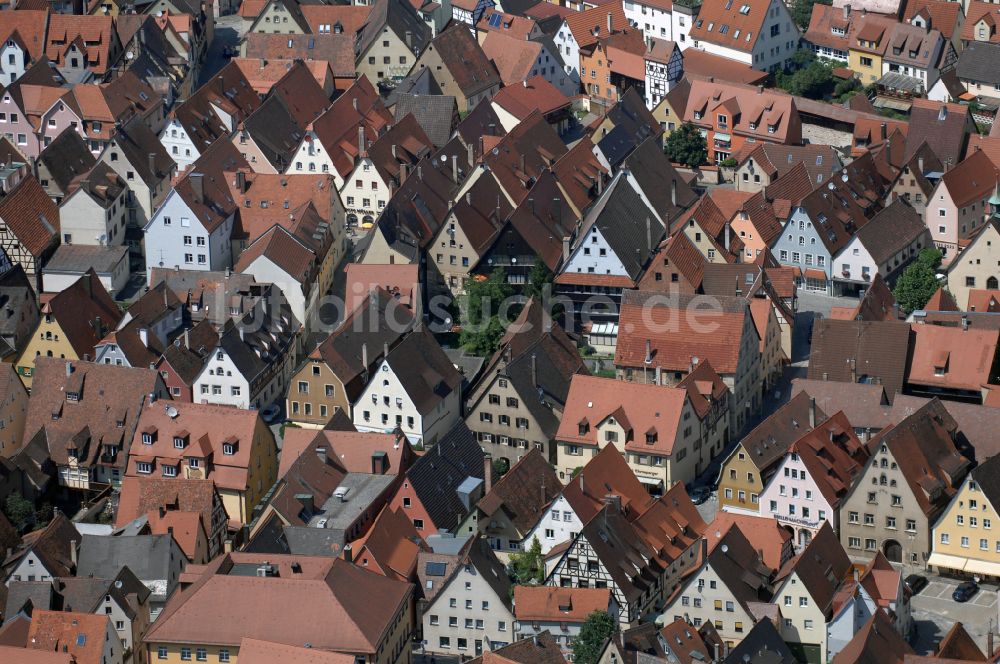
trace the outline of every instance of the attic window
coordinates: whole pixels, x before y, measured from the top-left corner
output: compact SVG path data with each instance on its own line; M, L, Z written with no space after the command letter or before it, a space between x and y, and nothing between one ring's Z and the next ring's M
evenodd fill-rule
M645 434L646 444L654 444L657 440L657 433L652 431Z
M74 402L79 402L79 393L74 391L73 392L67 391L66 394L67 401Z
M174 437L173 442L175 448L180 449L185 449L187 442L187 434L183 435L179 435Z
M223 443L222 447L224 455L228 456L232 456L236 453L237 445L237 441L231 440Z
M137 462L136 468L138 473L143 474L152 474L152 463L148 462Z
M143 444L148 445L152 445L154 441L154 434L150 432L143 432L141 438Z

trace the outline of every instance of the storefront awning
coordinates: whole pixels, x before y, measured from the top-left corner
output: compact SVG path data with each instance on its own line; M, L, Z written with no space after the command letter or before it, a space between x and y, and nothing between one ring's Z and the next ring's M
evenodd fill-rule
M977 574L1000 577L1000 563L991 562L973 559L968 559L965 566L964 571L968 574Z
M662 486L663 483L662 480L650 477L641 476L637 476L640 482L643 484L654 486Z
M932 553L928 560L928 565L931 566L957 571L961 571L965 568L968 561L966 558L938 553Z
M827 277L826 273L822 270L806 268L805 273L805 277L808 279L812 279L822 281L826 281Z

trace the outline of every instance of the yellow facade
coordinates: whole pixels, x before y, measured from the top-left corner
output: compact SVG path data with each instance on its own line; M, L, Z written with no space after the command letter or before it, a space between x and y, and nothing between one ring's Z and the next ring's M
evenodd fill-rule
M866 85L876 81L881 78L882 72L882 58L880 54L871 52L867 50L861 50L853 48L849 50L849 68L855 72L862 83ZM871 43L873 48L875 43Z
M678 127L683 123L683 118L679 116L676 110L671 106L669 97L664 97L661 101L652 111L652 115L664 130L663 141Z
M764 488L760 472L742 445L739 445L723 465L718 488L718 497L720 509L728 508L744 511L759 512L759 496Z
M243 523L250 523L252 519L252 513L254 509L277 480L277 470L278 466L277 449L272 433L266 423L258 416L254 436L248 467L247 486L243 508L240 512L230 512L225 493L221 494L230 518L240 518Z
M951 572L964 570L967 575L1000 576L1000 516L974 479L970 475L963 482L959 490L933 529L932 544L932 554L928 564Z
M351 405L347 400L346 393L343 384L326 363L318 358L309 358L292 377L289 383L286 405L286 412L289 420L305 428L323 428L339 407L351 416Z
M83 358L78 357L55 317L50 315L43 315L40 320L33 336L16 362L16 371L23 381L26 388L30 391L35 367L35 358L39 356L55 357L73 360L85 359L92 360L90 356Z

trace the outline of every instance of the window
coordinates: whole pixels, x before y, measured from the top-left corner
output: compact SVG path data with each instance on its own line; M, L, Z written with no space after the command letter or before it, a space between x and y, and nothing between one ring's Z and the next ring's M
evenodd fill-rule
M968 548L969 546L969 538L966 536L962 536L960 540L960 544L962 548Z
M190 647L181 647L181 661L191 661L191 651Z
M950 535L947 533L941 533L940 536L940 543L946 545L950 544Z
M451 645L450 644L450 637L445 636L441 636L439 639L439 647L443 649L450 649Z
M204 648L197 648L196 653L196 661L207 661L207 650Z
M164 660L167 659L167 648L164 646L158 646L158 659Z

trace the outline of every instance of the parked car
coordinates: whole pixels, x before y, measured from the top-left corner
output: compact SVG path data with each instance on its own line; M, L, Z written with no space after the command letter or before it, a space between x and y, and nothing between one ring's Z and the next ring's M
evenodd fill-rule
M278 418L281 412L280 406L273 404L261 409L260 414L265 423L270 424L274 423Z
M706 502L711 497L712 491L711 487L705 486L698 486L689 490L689 495L692 501L695 505L700 505Z
M966 581L957 586L952 596L956 602L965 602L969 600L978 593L979 587L977 583L970 581Z
M919 593L923 588L927 586L928 582L927 578L923 576L915 574L911 574L905 578L904 583L907 589L914 595Z

